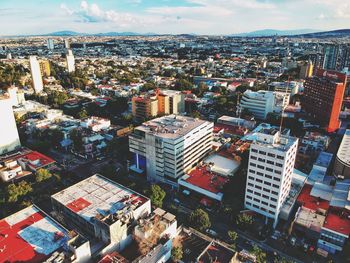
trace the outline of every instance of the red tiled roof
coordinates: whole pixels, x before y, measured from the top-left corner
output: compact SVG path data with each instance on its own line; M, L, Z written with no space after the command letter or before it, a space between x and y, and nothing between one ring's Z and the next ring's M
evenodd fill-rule
M225 178L214 173L207 171L207 168L203 166L204 167L199 167L193 170L189 173L189 177L186 180L186 182L216 194L222 191L222 187L228 182L228 178Z
M329 201L321 199L321 198L311 196L310 194L312 189L312 186L307 184L305 184L297 200L302 206L315 211L319 209L328 210L329 206Z
M350 216L350 212L347 211L343 209L340 209L330 208L324 224L323 227L338 233L340 233L346 236L350 236L350 220L348 217Z
M39 160L39 165L27 164L30 166L36 169L46 166L50 164L55 163L55 161L49 157L36 151L32 151L32 152L22 155L21 158L27 159L27 160L32 162L38 160Z

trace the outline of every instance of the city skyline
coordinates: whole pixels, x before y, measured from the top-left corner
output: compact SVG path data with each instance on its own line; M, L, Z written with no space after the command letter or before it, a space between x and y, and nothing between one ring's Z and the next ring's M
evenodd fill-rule
M1 35L44 34L64 30L69 30L86 33L115 32L128 32L170 34L190 33L216 35L221 34L233 34L270 28L280 30L312 29L319 31L346 28L350 23L350 4L340 0L327 1L323 0L297 0L293 1L285 0L280 1L274 0L247 0L243 2L235 0L179 0L175 1L163 0L120 0L116 1L100 0L88 1L82 0L70 1L54 0L50 1L34 0L29 2L16 0L12 1L1 1L0 6L0 23L6 25L12 25L3 28Z

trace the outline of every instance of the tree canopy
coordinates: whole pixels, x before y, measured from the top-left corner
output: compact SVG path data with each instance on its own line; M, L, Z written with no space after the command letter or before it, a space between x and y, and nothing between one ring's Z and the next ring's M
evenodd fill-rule
M202 209L199 208L195 210L190 214L189 219L190 226L198 230L203 231L210 227L211 225L211 223L208 214Z
M158 207L162 207L164 198L165 198L166 194L166 192L158 185L155 184L151 186L150 191L150 197L152 204Z

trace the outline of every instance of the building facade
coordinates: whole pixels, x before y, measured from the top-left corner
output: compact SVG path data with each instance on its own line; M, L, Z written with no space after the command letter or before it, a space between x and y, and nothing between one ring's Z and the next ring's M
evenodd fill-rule
M129 137L129 146L130 150L134 155L134 163L130 168L140 173L146 172L148 181L160 181L177 186L177 179L184 175L186 172L192 168L209 153L212 147L213 133L213 123L188 117L168 115L144 123L135 129L133 133Z
M335 71L326 71L321 69L317 69L314 76L305 80L304 87L304 94L302 102L302 107L309 116L312 119L316 121L329 132L333 132L340 127L340 122L339 117L342 105L346 85L347 77L346 75Z
M39 63L36 57L37 56L30 56L29 58L31 74L32 78L33 90L34 88L35 93L40 93L43 89L43 85L42 76Z
M337 153L334 165L333 175L338 178L340 179L344 179L345 178L350 179L350 129L347 129L345 133L340 146Z
M72 52L72 50L68 50L66 55L67 71L70 73L75 71L75 60L74 56Z
M292 177L298 143L298 139L293 137L281 135L278 130L273 128L264 130L257 134L256 140L252 144L250 150L245 197L245 207L262 215L273 220L273 226L277 226L279 213L285 200L289 193L291 186Z

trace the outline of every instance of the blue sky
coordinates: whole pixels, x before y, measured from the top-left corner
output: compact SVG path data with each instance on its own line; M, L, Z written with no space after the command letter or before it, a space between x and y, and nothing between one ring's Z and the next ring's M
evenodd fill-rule
M38 34L64 30L70 30L91 33L117 31L117 32L130 31L144 33L148 32L161 33L172 33L223 34L246 32L262 29L304 29L302 28L325 30L344 28L350 28L350 0L0 0L0 35L31 34Z

